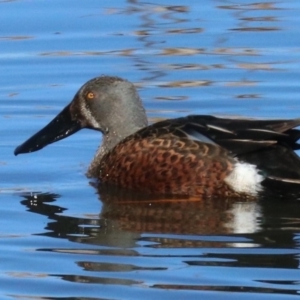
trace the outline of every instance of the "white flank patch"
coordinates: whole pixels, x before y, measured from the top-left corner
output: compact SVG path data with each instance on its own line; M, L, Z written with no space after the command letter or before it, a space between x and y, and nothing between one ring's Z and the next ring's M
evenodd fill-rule
M262 190L261 182L265 179L263 176L259 174L259 171L256 166L251 164L238 162L234 166L233 171L225 178L225 182L230 185L233 190L239 193L244 193L255 196L258 192Z

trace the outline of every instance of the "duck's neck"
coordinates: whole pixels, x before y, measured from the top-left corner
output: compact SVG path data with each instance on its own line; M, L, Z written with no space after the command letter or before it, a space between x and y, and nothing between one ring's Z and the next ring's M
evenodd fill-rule
M146 126L147 126L147 120L142 123L136 126L133 126L129 127L123 126L122 130L118 129L118 132L112 130L104 134L102 143L99 147L89 167L87 175L90 177L98 177L99 167L100 163L105 155L110 151L120 142L125 138L132 134L136 132L140 129Z

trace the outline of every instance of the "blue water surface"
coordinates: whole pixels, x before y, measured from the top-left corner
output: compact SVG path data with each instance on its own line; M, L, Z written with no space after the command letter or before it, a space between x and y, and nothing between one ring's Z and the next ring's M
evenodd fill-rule
M252 202L149 202L124 201L95 189L85 174L89 164L101 140L100 132L85 130L35 153L14 157L13 150L21 143L44 126L69 103L82 84L91 78L105 74L123 77L135 83L143 100L150 121L193 114L206 114L260 118L295 118L300 116L300 90L299 86L300 54L300 2L295 0L285 1L167 1L163 2L120 1L21 0L17 1L0 1L0 103L1 133L0 164L0 226L0 299L187 299L255 299L297 299L300 291L299 255L300 209L297 197L283 194Z

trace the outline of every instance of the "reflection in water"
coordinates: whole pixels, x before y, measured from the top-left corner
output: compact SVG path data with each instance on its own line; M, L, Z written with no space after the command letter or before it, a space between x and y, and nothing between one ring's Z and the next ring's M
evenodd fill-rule
M260 2L262 3L253 2L255 3L227 5L222 5L218 7L226 10L233 10L235 13L235 18L240 21L238 28L233 28L230 30L237 31L251 31L255 32L266 31L276 31L281 30L280 27L274 26L271 24L279 21L275 16L269 16L270 12L273 12L281 9L277 7L277 3L273 2ZM245 14L252 14L256 12L260 13L264 13L267 15L251 16L245 16ZM254 25L257 24L257 26Z
M106 15L121 15L124 20L135 17L139 23L130 31L121 30L113 33L108 31L107 35L101 32L105 37L118 36L132 36L136 38L131 47L127 44L110 48L96 49L90 50L85 48L53 51L41 51L38 55L44 57L76 57L101 56L107 58L112 58L128 57L134 69L140 71L143 77L140 81L142 86L148 81L152 85L175 88L220 86L241 87L246 86L261 87L264 81L257 72L263 72L278 71L285 64L291 62L279 60L276 55L270 55L270 49L263 43L266 34L283 30L282 21L279 17L280 4L273 2L256 2L244 4L232 4L224 5L223 1L217 1L217 5L212 8L204 6L199 15L194 13L192 5L173 6L137 1L128 1L126 6L107 8ZM221 22L220 28L214 28L214 23L204 14L207 8L215 10L219 18L227 18L232 21L228 27L226 22ZM264 98L260 93L247 93L235 95L238 99ZM172 99L177 96L174 91L169 89L165 98ZM210 43L206 40L210 31L214 31ZM252 39L259 41L259 46L255 43L251 43ZM181 96L185 99L190 99L186 94ZM234 40L239 39L238 47ZM256 71L255 79L251 78Z
M98 190L100 197L104 204L100 217L107 219L116 221L120 229L133 232L142 232L169 234L225 234L238 232L249 233L256 232L259 228L257 221L260 215L259 210L259 204L256 202L242 202L220 199L212 199L190 200L177 198L173 199L166 199L146 198L141 195L128 193L114 188L110 189L99 185Z
M22 195L25 199L21 203L27 206L31 212L42 214L55 221L48 223L45 229L51 230L43 235L63 238L67 238L71 240L93 244L116 245L126 248L134 246L135 242L133 240L138 238L141 233L184 234L220 234L243 233L253 233L259 231L260 205L256 202L240 202L221 199L210 200L192 201L185 199L146 199L130 193L125 194L121 191L103 188L99 187L98 191L103 204L99 219L86 219L61 215L66 209L52 204L60 197L56 194L46 193L31 193Z
M290 195L290 200L286 200L286 197L277 194L258 201L241 201L225 199L203 199L199 201L176 198L161 199L151 198L116 189L101 186L97 187L100 198L103 203L102 209L97 218L80 218L63 215L65 208L53 204L61 196L57 194L45 193L26 193L21 196L26 199L20 202L27 207L29 211L47 216L50 221L45 228L47 232L41 234L47 236L63 238L82 243L129 248L134 247L143 234L174 235L182 236L193 235L207 235L254 234L258 237L265 227L263 220L268 220L269 216L280 221L279 225L286 229L282 236L287 236L287 229L300 229L300 220L298 216L298 205L297 196ZM194 245L204 244L201 239L192 243ZM276 207L280 207L279 212Z
M91 283L104 284L121 285L119 286L125 285L129 285L127 286L141 284L141 281L135 280L131 280L115 278L109 278L89 276L68 275L67 275L62 275L64 276L58 276L64 280L73 282L82 283Z
M85 218L79 218L61 215L61 213L67 209L52 204L60 197L56 194L46 193L31 193L22 195L25 199L21 203L28 207L29 211L47 216L51 220L45 228L48 232L42 233L42 235L60 238L66 238L71 241L91 244L113 246L117 246L125 248L129 248L135 246L135 238L137 238L137 234L123 231L121 233L113 220Z
M0 40L9 40L14 41L23 40L32 39L35 37L31 36L0 36Z
M23 193L21 203L27 207L29 211L46 216L49 221L45 228L46 232L38 234L44 236L65 239L72 242L69 247L45 247L36 250L64 256L79 268L80 272L69 272L61 274L49 274L69 282L97 284L103 285L138 286L146 284L151 273L156 272L156 280L150 286L157 289L238 291L240 287L228 286L225 282L217 286L209 284L205 281L186 284L171 281L159 280L168 275L173 274L172 267L175 259L180 264L194 268L227 268L232 271L232 266L237 269L258 267L262 270L275 269L297 269L299 263L294 253L283 249L276 249L277 245L294 248L293 233L295 227L300 228L300 220L297 216L298 203L291 199L281 209L282 201L279 197L263 199L257 202L240 202L221 199L216 200L189 201L185 199L147 199L135 194L125 193L99 186L98 190L103 206L98 218L81 218L63 215L67 209L57 205L56 201L61 195L48 193ZM279 293L278 288L262 286L244 286L243 290L256 292ZM290 281L284 283L285 288L281 287L281 292L294 294L294 291L290 291L285 287L294 283ZM262 283L273 280L273 286L281 283L268 275ZM272 227L280 227L282 235L276 233ZM190 269L191 276L196 272ZM276 219L268 220L269 216ZM292 218L286 220L287 215ZM292 231L290 225L294 226Z

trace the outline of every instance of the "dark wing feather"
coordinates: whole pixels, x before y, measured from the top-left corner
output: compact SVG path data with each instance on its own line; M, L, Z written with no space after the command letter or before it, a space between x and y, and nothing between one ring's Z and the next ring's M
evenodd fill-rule
M187 117L162 121L154 124L137 132L140 136L144 137L152 135L158 137L167 134L171 134L180 138L185 137L206 143L217 144L231 152L232 155L244 161L254 164L271 176L291 178L300 178L300 161L294 150L300 149L300 145L297 142L300 137L300 130L294 128L300 125L300 119L286 120L265 120L243 119L218 118L213 116L199 115L192 115Z
M294 150L299 148L297 141L300 136L300 130L294 128L300 125L300 119L288 120L264 120L242 119L218 118L213 116L199 115L192 115L187 117L162 121L154 124L139 131L140 136L162 136L166 134L172 134L179 137L188 137L202 142L218 144L237 155L243 154L264 148L276 144L281 144L289 147Z
M299 145L296 143L300 136L300 131L294 128L300 125L300 119L288 120L264 120L242 119L238 119L218 118L210 116L187 116L188 122L198 123L202 124L205 123L208 128L206 132L212 140L236 154L251 152L252 151L253 143L258 142L257 148L256 150L269 146L275 143L283 144L292 148L293 150L298 149ZM236 148L233 141L239 141L240 147ZM225 130L232 133L232 134L226 132ZM244 146L240 145L244 142Z

